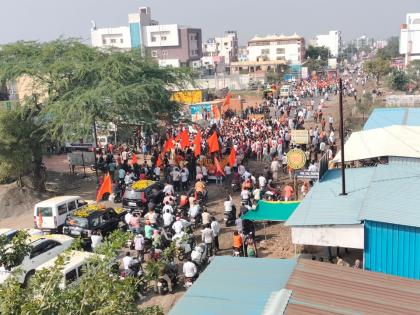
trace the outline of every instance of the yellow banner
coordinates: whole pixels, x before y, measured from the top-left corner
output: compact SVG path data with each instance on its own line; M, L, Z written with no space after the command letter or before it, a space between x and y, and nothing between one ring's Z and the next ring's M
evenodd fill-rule
M182 104L188 104L188 105L202 102L202 91L200 90L193 90L189 91L177 91L172 93L171 101L172 100Z

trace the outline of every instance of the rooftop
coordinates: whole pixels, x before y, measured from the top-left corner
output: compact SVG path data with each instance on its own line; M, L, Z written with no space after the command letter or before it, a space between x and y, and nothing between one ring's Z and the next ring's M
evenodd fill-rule
M420 167L413 165L409 167L402 163L398 164L380 165L376 167L362 168L346 168L346 184L347 196L341 196L341 169L329 170L324 176L321 182L316 183L288 220L285 225L294 226L344 225L359 224L365 220L369 220L407 226L420 227L420 216L417 211L420 203L420 196L417 191L420 186Z
M282 35L273 34L261 37L259 36L255 36L249 40L249 42L258 41L270 41L287 40L298 39L302 39L303 37L295 33L292 35L288 36L281 34Z
M367 130L386 127L394 125L420 126L420 108L376 108L372 112L364 126L363 130Z

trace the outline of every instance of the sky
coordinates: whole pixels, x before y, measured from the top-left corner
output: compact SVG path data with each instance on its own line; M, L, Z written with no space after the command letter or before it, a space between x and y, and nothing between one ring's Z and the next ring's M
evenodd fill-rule
M420 12L420 0L354 0L348 1L332 0L267 0L263 1L247 0L213 0L209 1L197 0L0 0L0 44L14 42L20 40L30 40L49 41L61 36L82 38L85 43L90 43L90 26L93 19L99 27L124 26L128 24L128 13L137 11L139 6L150 6L152 11L152 18L163 24L180 24L203 29L203 38L223 35L225 30L237 30L240 44L244 44L255 35L280 34L290 35L296 32L309 40L318 34L327 34L329 30L341 30L343 39L349 40L365 34L381 40L398 35L400 24L404 23L406 13Z

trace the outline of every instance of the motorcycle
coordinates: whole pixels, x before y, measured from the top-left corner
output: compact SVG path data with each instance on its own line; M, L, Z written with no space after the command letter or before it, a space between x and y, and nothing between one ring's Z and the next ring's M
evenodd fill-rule
M208 262L207 254L205 249L205 245L206 244L202 243L195 246L193 251L191 253L191 258L192 262L196 265L199 271L201 271L205 268L204 267Z
M169 289L169 285L165 276L169 277L170 280L172 284L172 291L178 283L178 273L176 265L172 263L171 263L165 266L165 274L159 277L157 281L157 288L159 295L163 295L167 293L172 293Z
M136 258L134 258L132 263L131 263L129 267L128 272L122 271L120 274L120 280L124 280L127 277L132 277L137 279L136 284L136 288L139 294L139 297L143 297L147 295L148 283L145 277L145 275L140 261Z

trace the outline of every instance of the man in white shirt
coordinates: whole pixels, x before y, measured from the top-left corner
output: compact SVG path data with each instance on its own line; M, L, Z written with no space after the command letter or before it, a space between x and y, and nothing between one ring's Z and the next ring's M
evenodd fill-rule
M163 191L165 194L169 194L173 195L174 194L174 190L173 185L169 184L171 183L166 183L166 184L163 189Z
M266 178L262 175L260 175L258 179L259 185L260 188L264 190L265 187L267 182Z
M217 221L215 217L212 217L211 228L213 232L214 246L215 250L218 251L220 250L219 245L218 237L220 233L221 226L220 225Z
M181 169L181 176L182 188L185 192L188 188L188 184L189 172L187 168L188 167L185 167Z
M173 210L174 212L172 205L168 202L170 201L168 201L164 202L165 205L163 206L162 211L164 213L168 211L172 214L173 214Z
M245 189L244 188L241 192L240 197L241 195L241 200L246 201L248 201L249 200L250 194L249 190Z
M99 231L95 231L91 236L91 245L92 251L96 251L95 250L102 242L103 238Z
M202 241L204 241L206 254L208 257L213 255L213 232L211 228L210 229L210 224L207 224L204 230L202 230Z
M185 277L188 278L194 278L197 273L197 268L195 264L189 259L188 261L184 263L183 268L183 272Z
M129 212L128 211L125 215L124 219L127 225L129 225L132 217L134 216Z
M312 162L309 167L308 170L309 171L313 172L317 172L318 170L318 169L314 162Z
M172 228L175 232L177 234L181 233L184 226L180 219L180 217L176 217L176 220L174 224L173 222Z
M273 175L273 180L276 181L278 180L278 173L280 169L280 165L277 158L273 158L275 159L273 160L270 167Z
M133 261L132 257L130 256L130 252L126 252L126 256L122 259L124 270L125 268L126 273L128 272L129 268L129 267Z
M202 222L203 226L207 226L206 225L211 223L211 215L208 213L206 207L203 211L202 216Z
M224 202L224 211L227 212L231 212L233 208L233 201L231 196L229 196L231 195L227 196Z
M173 223L174 219L174 217L172 213L171 213L169 209L166 209L166 210L162 216L163 220L164 227L168 227L169 226Z
M190 208L188 212L190 218L194 218L198 215L199 211L199 206L197 200L194 200L193 204Z

